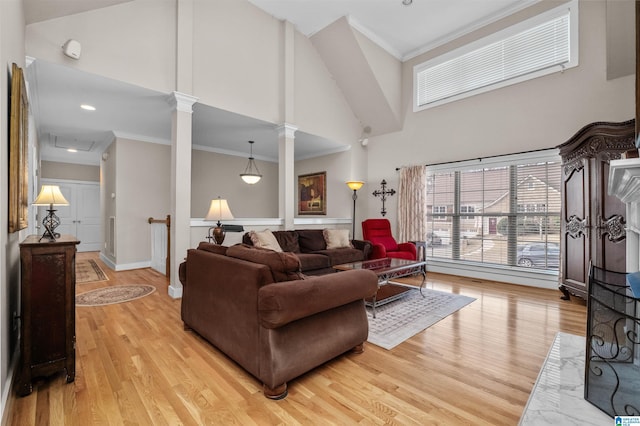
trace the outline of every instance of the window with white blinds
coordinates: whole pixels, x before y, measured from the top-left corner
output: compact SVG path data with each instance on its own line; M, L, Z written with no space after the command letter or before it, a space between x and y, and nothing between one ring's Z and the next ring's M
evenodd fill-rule
M539 16L497 33L489 37L414 67L414 107L416 111L526 80L562 70L577 65L578 61L577 54L577 1Z
M463 164L452 163L450 169L445 166L428 172L427 185L427 235L438 235L440 244L429 244L428 257L497 265L549 270L557 270L559 263L560 185L561 173L560 162L555 152L500 158L484 166L482 161Z

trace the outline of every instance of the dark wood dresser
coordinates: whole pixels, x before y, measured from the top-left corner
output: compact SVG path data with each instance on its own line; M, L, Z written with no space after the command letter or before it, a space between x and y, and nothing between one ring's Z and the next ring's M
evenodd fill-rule
M32 393L32 378L47 376L62 370L66 370L66 379L68 383L75 380L75 265L76 245L80 243L74 236L63 235L54 242L50 242L46 238L41 241L39 235L30 235L20 245L21 271L21 331L20 346L21 352L17 378L17 392L21 397Z

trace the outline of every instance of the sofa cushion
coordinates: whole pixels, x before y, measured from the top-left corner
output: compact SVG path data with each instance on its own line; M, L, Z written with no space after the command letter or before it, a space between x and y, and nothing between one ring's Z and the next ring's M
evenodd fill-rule
M227 256L265 265L269 267L276 282L295 280L304 278L301 272L300 261L295 254L287 252L276 252L272 250L254 247L244 244L237 244L228 248L226 254Z
M225 255L228 247L212 243L204 242L200 242L198 246L198 249L214 253L216 254Z
M322 254L310 253L296 253L299 259L301 264L302 271L306 273L306 272L314 270L330 268L331 266L331 262L329 257Z
M276 239L273 233L268 229L262 231L250 231L249 235L254 246L260 248L272 250L278 252L282 252L283 250Z
M298 232L294 231L274 231L273 234L278 242L279 246L281 247L282 251L288 252L299 253L300 251Z
M325 240L327 250L331 249L344 248L353 248L349 239L349 230L345 229L323 229L323 236Z
M299 238L299 244L301 252L313 252L326 249L326 242L325 242L322 230L318 229L311 229L309 230L297 230Z
M330 266L361 261L365 260L364 252L360 250L353 248L341 248L339 249L329 249L316 252L316 254L320 254L326 257L330 260Z

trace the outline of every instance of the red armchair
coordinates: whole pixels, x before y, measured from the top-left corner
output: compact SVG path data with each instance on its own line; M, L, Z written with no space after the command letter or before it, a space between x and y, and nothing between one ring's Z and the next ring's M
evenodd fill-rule
M362 222L363 239L371 242L372 246L372 250L369 259L390 258L398 258L412 260L416 260L416 246L412 243L397 243L393 237L391 231L390 222L386 219L368 219Z

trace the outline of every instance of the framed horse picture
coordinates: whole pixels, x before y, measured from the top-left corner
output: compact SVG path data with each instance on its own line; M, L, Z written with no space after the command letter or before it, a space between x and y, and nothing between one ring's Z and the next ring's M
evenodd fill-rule
M326 215L326 172L320 172L316 173L308 174L298 176L298 215Z

